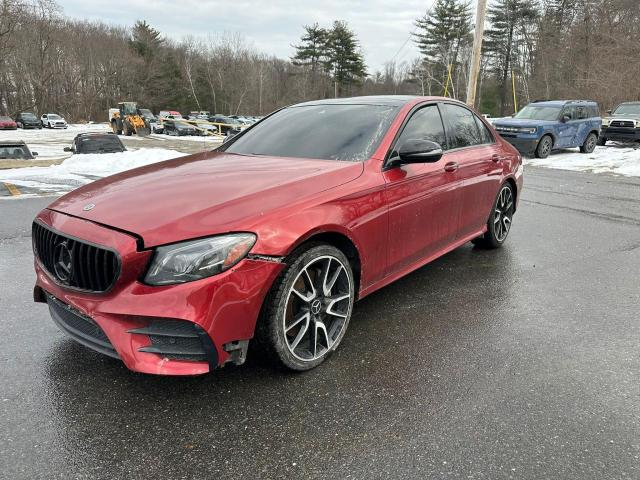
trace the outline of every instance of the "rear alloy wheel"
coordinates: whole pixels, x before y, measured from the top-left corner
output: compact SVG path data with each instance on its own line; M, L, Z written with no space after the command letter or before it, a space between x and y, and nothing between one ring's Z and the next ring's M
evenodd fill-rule
M490 216L487 223L487 232L482 236L471 241L476 245L488 248L496 248L501 247L508 235L512 224L513 215L515 211L515 194L511 183L505 183L501 188L496 199Z
M550 136L546 135L539 142L537 147L535 151L535 156L538 158L547 158L551 152L553 145L553 141Z
M318 244L294 255L289 266L275 283L269 296L266 301L263 316L258 326L257 336L270 357L278 364L292 370L303 371L316 367L326 359L339 345L347 329L355 298L355 290L352 271L348 260L341 251L330 245Z
M580 147L580 151L583 153L592 153L595 149L598 139L597 135L594 133L590 133L585 140L584 144Z

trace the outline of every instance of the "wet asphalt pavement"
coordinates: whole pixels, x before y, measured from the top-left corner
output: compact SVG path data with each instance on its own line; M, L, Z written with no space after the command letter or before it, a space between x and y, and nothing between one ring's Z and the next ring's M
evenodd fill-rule
M349 330L338 352L320 368L304 374L283 373L264 366L254 355L243 367L229 367L199 378L163 378L130 373L117 361L98 355L65 338L50 320L46 306L30 301L33 281L29 220L51 199L0 200L0 304L2 315L0 346L0 477L15 479L56 478L313 478L640 479L640 179L527 168L523 198L508 242L502 250L486 251L464 246L358 303Z

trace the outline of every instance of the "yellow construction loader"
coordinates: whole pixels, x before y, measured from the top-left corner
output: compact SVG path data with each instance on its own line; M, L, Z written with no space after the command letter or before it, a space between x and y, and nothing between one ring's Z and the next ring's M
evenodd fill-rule
M123 134L127 136L135 135L142 136L146 136L151 133L150 126L139 113L136 102L120 102L117 109L110 109L110 122L114 133L119 135Z

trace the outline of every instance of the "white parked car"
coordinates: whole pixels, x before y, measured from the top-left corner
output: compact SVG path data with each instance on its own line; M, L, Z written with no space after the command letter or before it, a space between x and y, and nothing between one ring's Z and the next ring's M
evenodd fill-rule
M64 118L56 114L48 113L50 114L45 114L41 116L42 126L48 128L63 128L65 129L69 126Z

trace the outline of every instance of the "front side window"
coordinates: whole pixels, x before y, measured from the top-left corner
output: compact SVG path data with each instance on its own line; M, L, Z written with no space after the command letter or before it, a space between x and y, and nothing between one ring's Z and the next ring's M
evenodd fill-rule
M575 107L569 106L571 107L565 107L563 110L561 119L562 118L566 116L569 117L570 120L574 120L576 118L576 114Z
M448 139L450 149L462 148L475 145L479 145L483 143L480 133L472 112L466 108L457 105L449 104L443 104L442 112Z
M429 105L418 110L413 114L405 126L395 145L395 150L399 149L404 142L410 139L420 139L432 141L439 144L445 151L447 147L446 137L439 110L436 105ZM398 155L394 151L391 156Z
M374 153L397 113L399 107L386 105L328 104L294 106L286 108L257 123L243 135L220 149L229 153L248 155L263 155L293 158L305 158L346 161L364 161Z
M586 107L577 107L577 119L584 119L588 118L587 110Z

